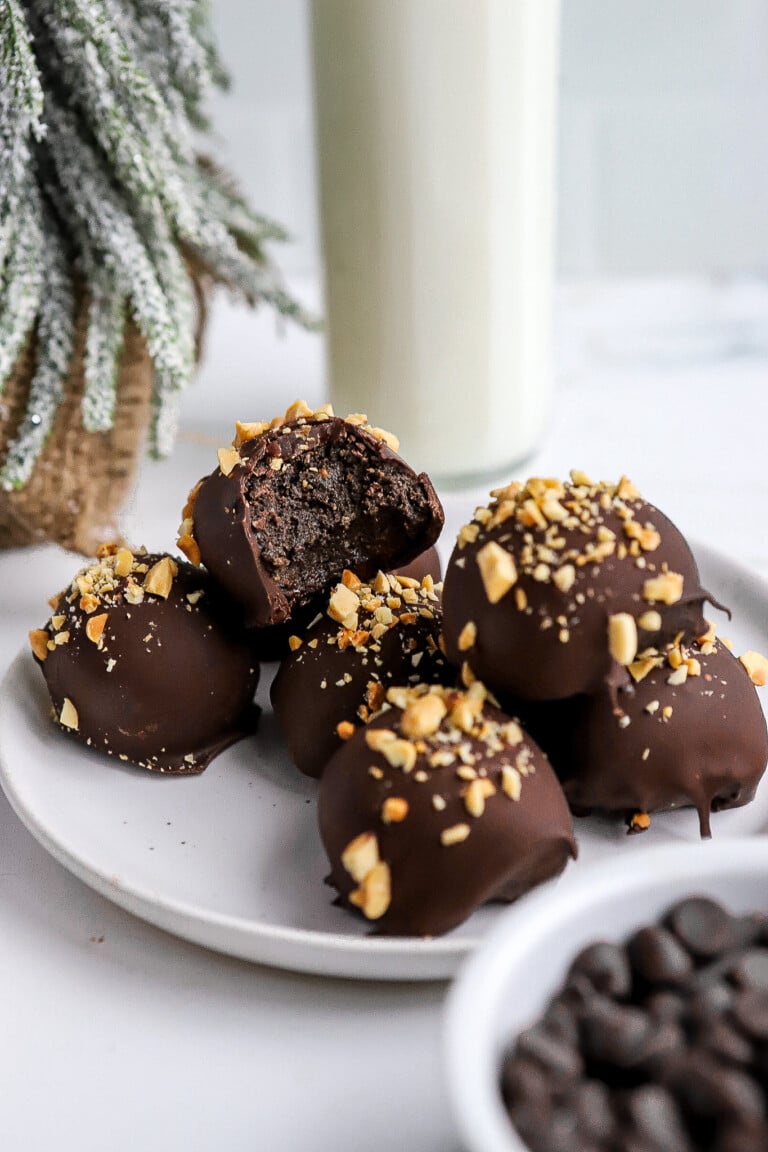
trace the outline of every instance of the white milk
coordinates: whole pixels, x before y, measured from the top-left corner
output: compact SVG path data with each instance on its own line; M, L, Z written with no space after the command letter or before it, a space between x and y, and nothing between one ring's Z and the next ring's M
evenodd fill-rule
M408 462L445 481L496 472L524 458L538 442L550 403L555 123L558 40L558 0L313 0L313 38L331 392L337 412L362 411L375 423L396 431Z

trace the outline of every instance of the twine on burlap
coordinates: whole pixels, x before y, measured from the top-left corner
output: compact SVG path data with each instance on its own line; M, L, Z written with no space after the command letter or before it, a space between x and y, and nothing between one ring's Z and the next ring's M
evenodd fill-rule
M117 385L117 403L113 428L106 432L90 433L83 428L81 406L84 389L84 357L88 318L88 300L81 294L79 299L73 360L68 384L49 439L27 485L15 492L0 491L0 549L52 542L91 556L100 542L116 538L116 517L132 487L139 453L150 418L153 368L145 341L132 321L126 321ZM35 340L33 332L0 396L0 463L23 418L36 363ZM212 281L198 269L190 269L197 308L196 347L199 356L207 310L206 304Z

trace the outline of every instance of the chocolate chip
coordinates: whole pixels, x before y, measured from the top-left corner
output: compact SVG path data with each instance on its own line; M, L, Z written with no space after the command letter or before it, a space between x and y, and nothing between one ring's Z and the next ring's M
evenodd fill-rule
M584 1073L583 1061L576 1048L549 1034L541 1024L522 1033L518 1041L517 1052L539 1064L560 1080L574 1080Z
M701 1044L707 1051L728 1063L738 1065L749 1065L753 1058L753 1048L749 1041L734 1028L722 1021L715 1021L710 1023L702 1031L700 1038Z
M550 1006L545 1014L543 1022L547 1032L570 1045L575 1046L578 1042L578 1025L573 1007L561 999L556 999Z
M510 1116L532 1152L768 1152L768 927L763 916L732 917L710 901L698 898L678 904L662 922L639 930L625 946L602 943L585 949L575 961L564 988L551 1002L542 1019L519 1038L515 1055L507 1055L500 1084ZM705 928L716 941L707 945Z
M696 1024L706 1023L728 1011L733 1003L735 995L733 988L722 980L714 980L696 985L696 990L690 997L686 1005L685 1016L686 1021Z
M725 1126L717 1135L713 1148L713 1152L761 1152L768 1147L768 1128L764 1125L746 1125L740 1122Z
M738 919L730 915L722 906L707 898L698 897L687 899L674 906L667 914L666 923L689 952L698 959L711 959L740 944L742 939Z
M758 988L753 988L740 993L736 999L733 1009L733 1015L736 1022L745 1034L759 1041L768 1041L768 989Z
M519 1101L527 1102L542 1108L548 1105L551 1098L551 1088L546 1071L539 1065L531 1060L510 1053L503 1065L501 1086L504 1099L510 1107Z
M743 988L756 988L768 990L768 948L753 948L744 953L733 968L733 976L737 984Z
M625 949L619 945L607 943L597 943L582 951L572 965L571 974L584 976L598 992L621 999L628 997L632 987L631 969Z
M683 982L693 969L693 962L690 955L671 932L661 927L649 927L640 930L629 941L627 950L632 967L638 976L647 984L659 986L670 985L677 985Z
M582 1048L588 1059L622 1069L632 1068L643 1058L646 1043L653 1027L650 1017L640 1009L617 1004L602 998L596 999L581 1023Z
M668 1021L651 1028L644 1044L638 1067L656 1079L663 1080L669 1063L685 1048L686 1036L682 1028L678 1023Z
M667 1083L673 1089L685 1108L696 1118L711 1120L723 1116L730 1116L751 1121L762 1121L765 1109L763 1094L755 1082L745 1074L735 1069L725 1069L708 1053L693 1050L687 1058L679 1062L674 1074Z
M682 1017L686 1007L686 1003L681 996L674 992L666 990L654 992L646 998L644 1005L647 1011L659 1022L673 1022L678 1020Z
M624 1103L628 1120L640 1136L653 1148L663 1152L690 1152L692 1145L684 1124L681 1112L671 1093L665 1088L655 1085L646 1085L627 1094Z
M599 1144L608 1141L615 1129L615 1120L610 1091L604 1083L596 1080L588 1080L577 1088L573 1102L576 1114L581 1148L581 1141L591 1140Z

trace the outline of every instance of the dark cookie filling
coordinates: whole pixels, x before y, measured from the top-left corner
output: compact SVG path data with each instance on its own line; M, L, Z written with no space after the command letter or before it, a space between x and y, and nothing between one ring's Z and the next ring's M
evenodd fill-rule
M262 562L291 605L324 591L340 576L340 569L378 568L384 559L404 553L414 540L419 540L432 519L432 509L424 491L404 472L400 460L372 459L356 440L340 439L325 441L283 462L280 471L262 470L252 472L244 487L251 524Z

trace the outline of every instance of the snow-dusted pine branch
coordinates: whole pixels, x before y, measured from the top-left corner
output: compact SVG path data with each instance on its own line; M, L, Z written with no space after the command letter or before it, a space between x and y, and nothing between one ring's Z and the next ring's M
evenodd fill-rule
M154 363L153 450L171 451L181 391L191 379L194 365L195 308L188 261L254 302L264 302L304 323L308 320L281 287L265 252L265 243L286 238L281 228L254 212L225 176L194 154L195 132L206 125L204 99L211 86L227 82L213 42L208 0L0 0L0 389L12 371L29 336L36 338L37 367L26 414L0 474L3 487L24 484L49 433L70 372L74 317L81 290L89 295L82 422L90 432L110 429L118 400L120 358L126 317L131 316L145 338Z

